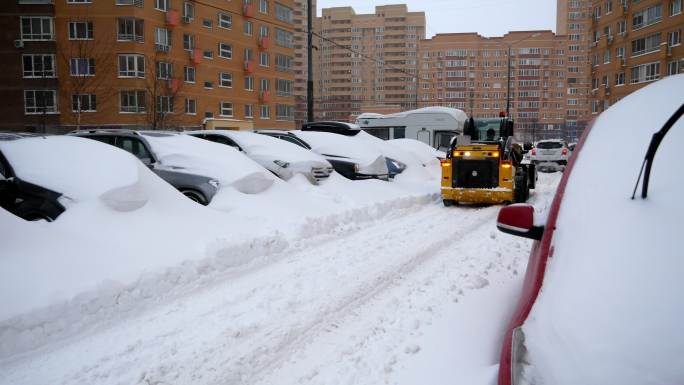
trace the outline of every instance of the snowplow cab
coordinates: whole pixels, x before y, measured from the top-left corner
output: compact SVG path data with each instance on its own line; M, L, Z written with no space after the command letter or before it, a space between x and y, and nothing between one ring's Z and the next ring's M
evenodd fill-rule
M523 164L523 148L513 140L514 121L504 116L499 118L476 119L470 118L465 124L463 134L452 141L447 157L442 163L441 193L444 205L449 206L461 203L492 204L524 202L529 198L529 190L535 186L536 172L533 165Z

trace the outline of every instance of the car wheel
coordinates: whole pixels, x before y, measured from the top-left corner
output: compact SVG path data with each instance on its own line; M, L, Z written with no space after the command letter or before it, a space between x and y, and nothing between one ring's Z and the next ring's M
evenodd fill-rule
M206 206L208 204L207 200L202 193L198 192L194 190L181 190L181 193L191 200L198 203Z

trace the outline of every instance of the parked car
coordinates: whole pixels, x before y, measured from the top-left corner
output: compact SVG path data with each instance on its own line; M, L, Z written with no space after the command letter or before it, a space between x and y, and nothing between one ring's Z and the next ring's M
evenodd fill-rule
M173 167L167 167L160 162L152 146L145 135L140 132L127 130L89 130L87 131L76 131L69 134L71 135L91 139L115 146L129 152L134 155L157 175L177 189L188 198L203 205L207 205L216 193L219 187L219 180L210 177L181 171Z
M560 139L551 139L547 140L542 140L536 143L535 147L531 149L530 154L532 163L538 165L538 169L543 170L547 168L553 168L557 166L566 166L569 158L569 150L565 141Z
M15 142L31 136L15 134L0 134L0 207L27 221L42 220L53 221L64 212L65 208L60 201L61 193L28 181L24 180L21 175L17 175L10 160L21 163L21 158L13 159L14 152L12 147L17 147Z
M242 152L250 158L280 178L288 181L296 174L302 174L314 184L327 179L333 170L332 165L323 157L297 145L253 132L221 130L188 131L186 134L230 146Z
M351 180L370 179L389 180L387 161L376 149L366 144L345 136L328 132L296 131L258 130L257 133L274 137L297 144L322 156L329 162L338 173Z
M681 196L684 180L680 165L681 144L684 139L684 75L668 76L624 98L599 116L578 144L548 212L539 213L531 206L524 204L511 205L500 210L497 226L502 231L534 240L520 297L504 338L500 359L498 385L545 384L619 384L623 385L684 384L684 334L680 331L684 320L684 279L684 262L681 243L681 219L684 212ZM601 164L613 164L618 158L620 167L596 167Z

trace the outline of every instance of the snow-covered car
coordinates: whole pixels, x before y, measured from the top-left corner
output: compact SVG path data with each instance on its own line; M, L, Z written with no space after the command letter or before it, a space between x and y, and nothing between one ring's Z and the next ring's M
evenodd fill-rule
M523 204L507 206L500 211L496 226L504 232L534 239L520 298L504 337L500 360L498 385L565 384L610 384L633 385L684 383L684 334L680 331L684 320L684 262L681 243L681 220L684 213L681 196L684 185L684 173L680 172L681 145L684 141L684 74L664 78L626 97L601 114L585 132L560 183L553 202L548 211L536 212L534 207ZM595 167L620 158L620 167Z
M313 183L317 183L328 178L333 170L332 165L321 156L297 145L253 132L221 130L205 130L203 131L190 131L185 134L230 146L242 152L250 158L283 180L289 180L296 174L302 174Z
M553 163L562 166L566 166L569 156L569 150L565 141L560 139L550 139L546 140L542 140L536 143L535 147L531 149L530 153L531 155L531 161L535 164L542 165L548 163Z
M309 131L290 131L260 130L258 133L295 143L324 157L338 173L349 179L355 180L366 179L380 179L385 180L389 179L388 161L378 150L371 146L347 136L327 132Z
M262 192L273 184L273 178L263 169L237 150L226 151L225 146L177 133L152 131L102 130L75 131L71 135L97 140L123 149L135 155L154 172L189 198L205 205L209 203L221 186L232 186L241 192L250 194Z

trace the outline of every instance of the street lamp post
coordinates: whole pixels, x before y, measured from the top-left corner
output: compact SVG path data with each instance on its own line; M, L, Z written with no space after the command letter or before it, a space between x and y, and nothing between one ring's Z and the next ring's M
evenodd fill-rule
M502 43L498 42L494 44L502 44L506 45L508 49L507 66L507 85L506 108L506 116L510 118L510 97L511 75L511 71L512 67L511 62L512 45L522 42L529 39L537 37L541 35L540 33L535 33L527 37L513 42L507 43Z

